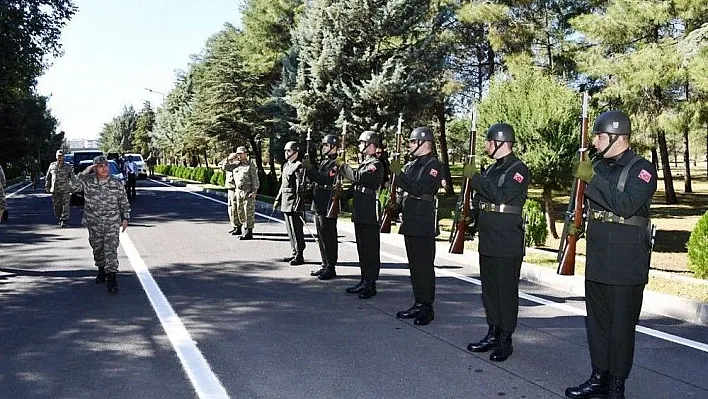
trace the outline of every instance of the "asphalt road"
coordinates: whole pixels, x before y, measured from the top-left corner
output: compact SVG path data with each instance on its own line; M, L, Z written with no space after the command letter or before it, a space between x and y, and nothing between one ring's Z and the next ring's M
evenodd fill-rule
M319 252L311 236L305 254L307 265L294 267L279 261L291 252L284 226L269 209L259 209L254 241L241 241L230 235L224 200L151 181L139 181L131 225L121 239L119 295L109 295L104 285L94 284L95 270L85 228L80 225L81 208L73 208L69 229L56 227L49 195L27 189L10 195L11 221L0 226L0 398L498 398L562 398L564 389L587 379L590 369L582 312L584 300L537 284L523 283L519 325L514 337L515 354L503 364L490 362L487 354L471 354L464 348L487 333L480 288L470 265L476 262L476 252L453 259L438 250L436 321L421 328L395 318L395 312L411 305L412 297L402 240L399 236L387 238L381 248L383 267L376 297L363 301L343 291L358 280L357 255L349 225L340 222L340 279L324 282L308 276L319 264ZM708 328L655 315L643 314L632 373L627 383L628 398L708 398Z

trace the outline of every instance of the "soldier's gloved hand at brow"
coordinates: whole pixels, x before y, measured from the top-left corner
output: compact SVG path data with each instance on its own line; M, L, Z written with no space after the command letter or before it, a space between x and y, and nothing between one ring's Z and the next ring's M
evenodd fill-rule
M401 162L395 159L390 162L389 168L395 175L400 174L402 170L402 166Z
M462 172L463 176L469 179L472 179L475 175L479 174L479 172L475 164L474 163L470 163L465 165Z
M588 161L582 161L575 164L573 168L573 176L585 182L590 182L593 178L595 174L592 163Z

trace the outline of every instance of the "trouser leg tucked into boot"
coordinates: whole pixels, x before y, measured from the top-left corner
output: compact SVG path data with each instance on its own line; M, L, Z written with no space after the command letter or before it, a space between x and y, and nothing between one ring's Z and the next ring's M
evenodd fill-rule
M594 367L593 368L590 378L578 386L574 387L570 387L565 390L566 397L574 399L580 399L600 397L607 397L609 386L609 373Z
M488 331L487 335L477 342L471 343L468 344L467 349L472 352L487 352L497 347L498 345L500 330L498 326L494 325L490 325Z
M108 273L107 276L107 288L109 293L118 293L119 289L117 281L117 274L115 273Z
M106 276L105 267L100 267L99 266L98 271L95 281L96 284L102 284L102 283L106 282Z

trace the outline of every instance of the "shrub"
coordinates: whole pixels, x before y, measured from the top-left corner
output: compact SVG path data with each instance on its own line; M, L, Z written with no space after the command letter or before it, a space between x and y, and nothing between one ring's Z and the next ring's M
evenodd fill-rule
M688 240L687 246L689 261L689 269L693 271L696 277L705 279L708 278L708 210L698 221Z
M523 216L527 221L525 235L525 245L529 247L532 243L536 247L545 245L548 233L548 227L544 212L540 203L531 199L527 199L523 208Z

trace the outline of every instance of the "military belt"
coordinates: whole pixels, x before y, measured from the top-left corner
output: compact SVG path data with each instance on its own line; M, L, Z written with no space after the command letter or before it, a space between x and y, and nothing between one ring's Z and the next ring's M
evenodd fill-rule
M322 190L331 190L335 189L335 186L333 185L318 185L320 184L316 185L316 188Z
M354 188L354 190L368 195L376 196L376 190L371 188L365 187L359 185L355 185Z
M614 212L607 211L590 209L588 216L589 220L609 223L626 224L634 226L643 227L649 227L650 220L647 218L639 216L634 216L627 218L622 217L613 213Z
M481 211L490 212L504 213L520 215L522 214L522 208L518 206L509 205L505 204L495 204L483 202L479 202L479 208Z

